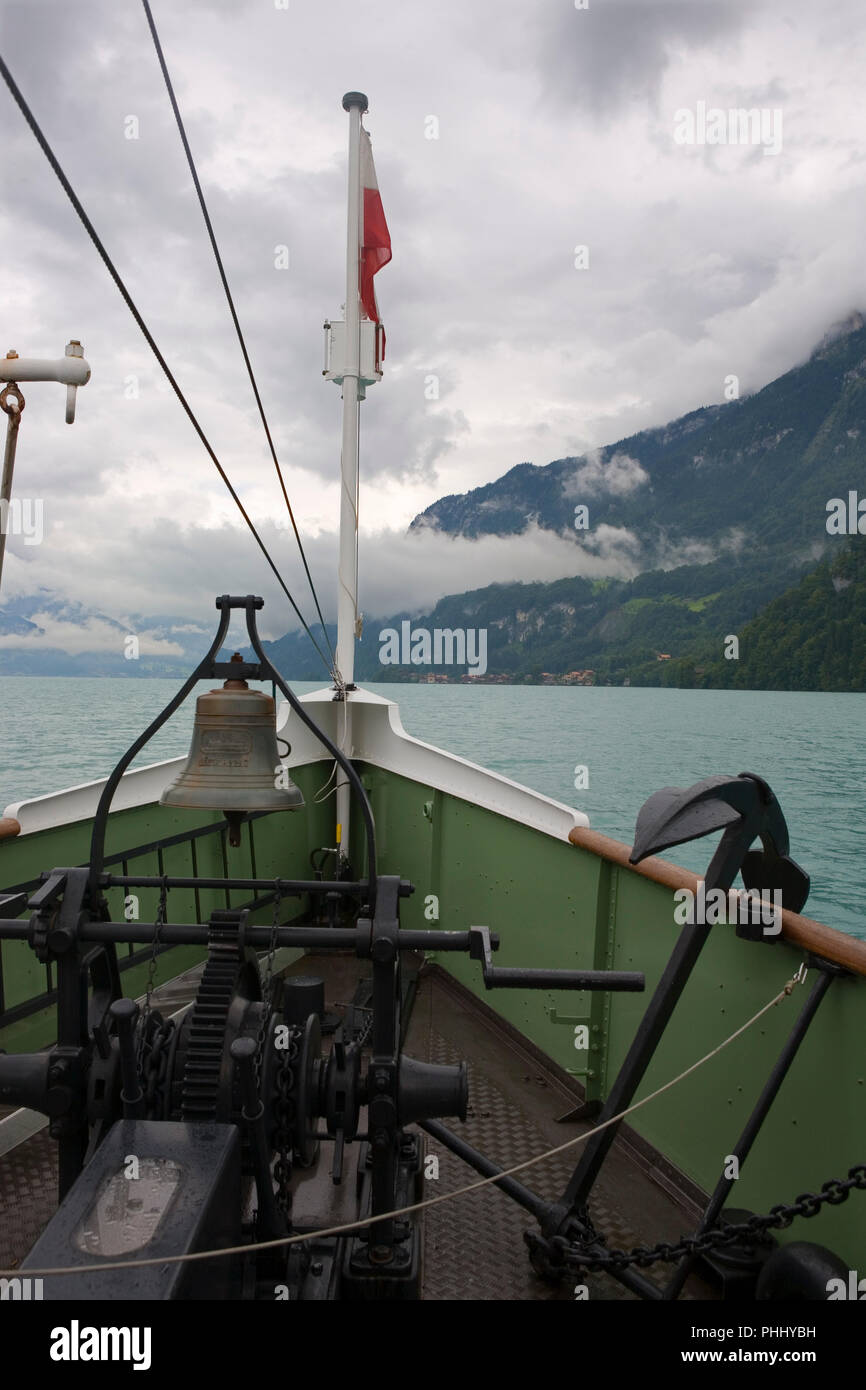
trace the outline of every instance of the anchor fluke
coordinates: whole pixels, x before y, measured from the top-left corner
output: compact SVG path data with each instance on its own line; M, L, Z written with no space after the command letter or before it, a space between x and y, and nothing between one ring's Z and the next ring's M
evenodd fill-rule
M638 813L630 862L637 863L654 853L706 835L736 822L742 812L722 795L722 790L741 780L722 776L715 776L703 780L688 788L666 787L649 797Z
M789 841L786 823L777 799L767 783L755 774L742 773L735 778L724 776L709 777L686 789L673 787L663 788L645 801L638 814L630 862L636 864L650 855L671 847L741 823L735 834L740 848L732 847L746 888L762 892L779 892L785 908L799 913L807 899L810 887L809 875L788 855ZM746 849L755 838L761 839L761 849Z

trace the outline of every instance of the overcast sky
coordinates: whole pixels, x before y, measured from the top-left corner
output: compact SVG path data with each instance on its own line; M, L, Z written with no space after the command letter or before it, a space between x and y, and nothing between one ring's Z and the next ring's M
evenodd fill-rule
M540 464L605 444L720 399L730 372L751 392L803 359L831 323L865 302L863 0L588 0L442 0L360 5L349 0L153 0L152 6L326 617L334 617L341 402L339 388L322 380L322 323L345 299L346 90L362 89L394 258L376 279L388 343L385 377L362 406L361 609L376 615L498 579L547 579L576 572L574 544L542 535L477 543L404 533L413 516L441 496L492 481L522 460ZM45 539L37 546L10 536L1 598L49 591L121 620L134 612L211 625L215 592L264 592L266 636L277 636L295 624L265 564L19 113L3 88L1 233L3 350L55 357L77 336L94 371L72 428L64 424L61 386L31 385L20 436L15 493L44 499ZM134 0L7 0L0 8L0 49L305 612L313 613L141 6ZM679 113L699 105L766 109L782 144L687 145L674 138ZM82 643L77 623L58 624L50 645ZM289 247L289 269L275 268L275 247ZM589 247L589 268L575 268L576 246ZM439 377L439 400L426 399L428 375Z

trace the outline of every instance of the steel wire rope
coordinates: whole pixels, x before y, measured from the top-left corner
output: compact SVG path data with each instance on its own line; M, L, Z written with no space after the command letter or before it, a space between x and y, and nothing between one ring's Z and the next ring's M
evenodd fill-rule
M226 1248L120 1261L100 1262L99 1271L182 1263L264 1251L364 1229L383 1221L411 1214L495 1184L589 1140L596 1134L620 1122L676 1085L720 1053L792 993L796 985L805 982L805 967L804 963L795 975L756 1013L729 1036L679 1074L640 1100L598 1125L536 1156L459 1188L388 1212L337 1225L284 1237ZM62 1276L93 1272L93 1265L27 1269L27 1275L37 1277ZM13 1277L18 1271L0 1269L0 1277Z
M60 165L37 121L4 60L0 56L0 74L83 225L191 423L228 490L298 618L330 674L331 666L312 633L269 552L221 464L177 381L163 356L93 225Z
M332 675L336 667L336 655L329 636L290 501L241 327L198 175L150 6L147 0L142 0L143 6L191 175L245 364L266 437L298 546L302 562L331 659Z

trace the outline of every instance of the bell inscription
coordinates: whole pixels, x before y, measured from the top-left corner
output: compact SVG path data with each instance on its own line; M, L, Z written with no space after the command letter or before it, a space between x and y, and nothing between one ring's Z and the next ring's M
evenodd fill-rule
M202 731L200 755L198 761L199 767L247 767L252 746L251 732L245 730L211 729Z

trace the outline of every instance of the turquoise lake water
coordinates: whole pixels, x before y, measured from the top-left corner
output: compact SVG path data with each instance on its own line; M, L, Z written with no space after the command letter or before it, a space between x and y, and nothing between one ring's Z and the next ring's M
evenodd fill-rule
M403 725L410 734L477 762L587 813L594 828L631 844L637 812L646 797L664 785L687 786L707 775L755 772L766 778L777 795L788 822L792 855L812 876L812 890L805 913L866 939L866 746L866 694L652 690L612 688L384 685L367 687L399 703ZM173 679L0 677L0 806L105 776L125 749L178 689ZM187 752L194 707L192 698L137 760L147 764ZM707 867L714 843L709 839L672 850L666 857L700 873ZM589 787L575 791L575 767L587 766ZM298 693L318 688L318 683L297 683Z

